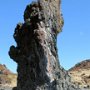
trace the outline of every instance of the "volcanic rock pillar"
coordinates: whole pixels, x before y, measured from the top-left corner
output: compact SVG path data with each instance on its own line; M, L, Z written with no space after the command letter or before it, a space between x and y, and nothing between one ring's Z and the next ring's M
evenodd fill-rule
M10 49L9 54L12 59L18 64L17 70L18 74L17 83L17 90L70 90L67 81L66 83L66 79L69 79L67 73L67 72L60 68L59 63L57 52L57 45L56 47L57 39L57 34L60 32L63 25L63 20L60 13L60 0L38 0L38 2L34 2L27 6L24 12L24 23L20 23L16 26L14 34L14 38L17 44L17 46L11 46ZM70 89L73 90L75 89Z

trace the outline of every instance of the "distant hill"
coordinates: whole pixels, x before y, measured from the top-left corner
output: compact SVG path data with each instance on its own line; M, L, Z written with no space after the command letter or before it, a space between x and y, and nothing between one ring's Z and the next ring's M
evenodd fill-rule
M90 59L83 61L77 64L73 67L70 69L68 70L70 71L68 71L71 77L72 82L73 82L77 84L81 87L88 88L86 87L90 87Z
M7 69L6 65L4 65L0 64L0 86L7 86L12 87L16 86L16 85L17 79L16 81L17 75L13 73L8 69Z

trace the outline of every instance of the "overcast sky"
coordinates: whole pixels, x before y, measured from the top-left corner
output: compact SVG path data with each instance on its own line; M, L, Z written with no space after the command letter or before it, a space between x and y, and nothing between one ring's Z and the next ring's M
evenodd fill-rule
M89 59L90 57L90 23L90 0L62 0L62 11L64 19L64 25L62 33L61 32L58 36L58 41L57 45L58 47L58 51L60 62L61 65L66 69L68 69L76 64L76 63L86 59ZM0 3L0 63L5 64L6 64L9 69L14 72L16 72L16 63L14 61L10 59L8 54L9 48L11 45L15 45L16 44L13 38L13 35L15 27L18 22L23 22L23 13L27 4L31 3L31 0L1 0Z

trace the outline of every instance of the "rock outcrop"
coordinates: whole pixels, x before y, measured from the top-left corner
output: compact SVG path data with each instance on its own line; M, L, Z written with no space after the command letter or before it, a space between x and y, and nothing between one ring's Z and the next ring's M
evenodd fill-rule
M74 67L69 70L69 73L71 77L71 81L76 84L78 84L80 88L89 88L90 90L90 59L86 60L85 60L75 65Z
M34 2L28 5L27 6L24 12L24 23L18 23L15 29L14 38L17 44L17 46L11 46L10 49L9 54L12 59L18 64L17 70L18 74L17 83L17 87L13 89L15 90L79 90L78 87L77 87L70 82L70 77L68 74L68 72L63 69L59 64L58 56L57 51L57 44L56 46L57 40L57 36L59 32L60 34L63 24L63 19L60 10L60 5L61 1L59 0L38 0L38 2Z

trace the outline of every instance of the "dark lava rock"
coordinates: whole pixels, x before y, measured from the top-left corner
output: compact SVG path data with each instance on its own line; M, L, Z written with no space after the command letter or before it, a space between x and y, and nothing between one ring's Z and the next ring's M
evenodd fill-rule
M60 10L60 0L52 0L54 1L48 0L38 0L38 2L33 2L32 4L28 5L27 6L24 12L24 23L18 23L15 29L14 38L17 44L17 46L11 46L10 49L9 54L12 59L18 64L17 70L18 74L17 84L17 88L15 88L13 89L20 90L79 90L78 87L77 87L70 82L70 77L68 74L68 72L63 69L59 64L58 56L57 51L57 44L56 46L57 40L57 34L60 32L63 25L63 19Z

